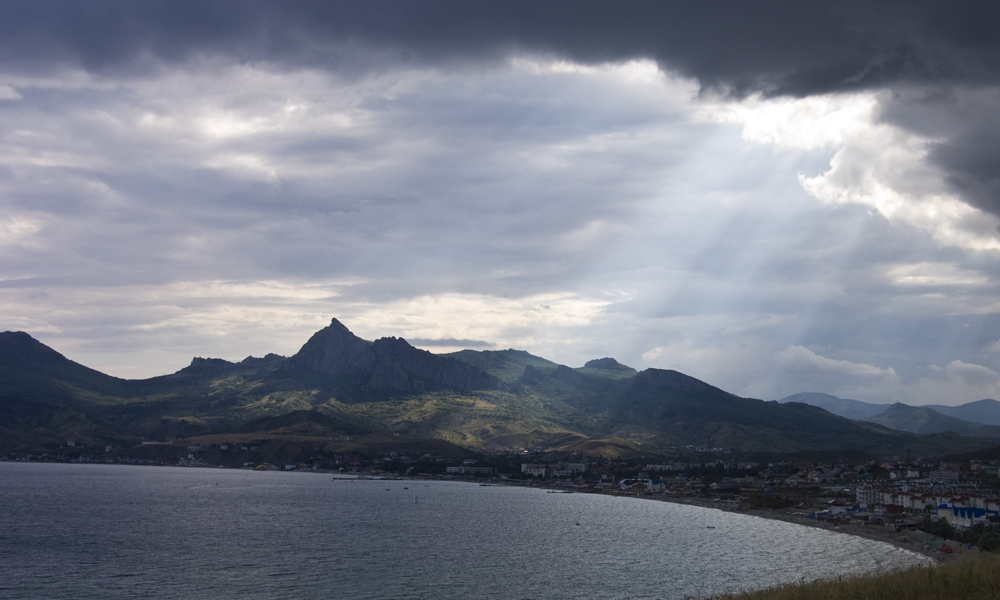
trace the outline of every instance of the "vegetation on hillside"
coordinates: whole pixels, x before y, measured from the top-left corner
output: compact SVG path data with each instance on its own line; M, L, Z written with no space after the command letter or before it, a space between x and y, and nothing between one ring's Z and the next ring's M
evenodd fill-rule
M886 573L789 585L763 590L738 594L726 594L714 597L714 600L946 600L996 600L1000 595L1000 553L983 553L976 557L938 566L924 566Z
M609 358L591 361L585 368L569 368L519 350L479 351L464 350L442 358L411 347L404 340L391 340L391 352L383 356L371 350L373 344L357 338L337 322L316 335L293 357L248 358L238 363L217 359L194 358L189 366L173 374L142 380L119 380L77 364L23 333L0 333L0 394L26 401L0 436L0 451L43 449L75 440L85 444L125 445L133 439L166 441L236 431L246 422L301 411L317 411L386 435L439 439L470 448L541 448L604 457L650 454L669 446L717 446L733 450L784 452L852 449L856 451L937 454L983 448L988 443L954 434L919 436L840 418L817 407L741 398L677 372L651 369L639 373ZM40 418L23 415L45 413L51 422L53 410L28 403L65 408L58 418L75 422L72 426L41 425Z
M945 519L933 519L927 514L917 526L919 530L949 540L955 540L963 544L971 544L983 551L989 551L993 552L1000 551L1000 523L989 522L985 523L975 523L971 527L959 529L955 528Z

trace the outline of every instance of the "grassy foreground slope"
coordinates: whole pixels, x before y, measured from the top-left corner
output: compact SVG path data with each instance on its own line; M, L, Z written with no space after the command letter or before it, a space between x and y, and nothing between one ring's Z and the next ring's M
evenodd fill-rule
M784 586L753 592L715 596L713 600L946 600L995 600L1000 597L1000 553L983 553L975 557L939 566L920 567L880 574Z

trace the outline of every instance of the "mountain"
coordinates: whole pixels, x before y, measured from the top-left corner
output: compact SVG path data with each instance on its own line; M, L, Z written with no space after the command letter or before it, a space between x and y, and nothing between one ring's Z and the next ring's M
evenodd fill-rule
M864 402L855 400L839 398L828 394L818 393L799 393L780 399L779 403L797 402L817 406L843 417L856 420L867 420L885 411L890 405ZM945 416L983 425L1000 425L1000 402L992 399L985 399L956 406L938 405L923 405L923 408L930 409ZM960 429L961 425L956 424Z
M267 433L274 436L285 435L324 436L328 437L332 434L359 435L378 432L379 428L366 426L353 420L345 419L314 410L296 410L282 415L257 418L232 429L232 433Z
M590 360L581 368L576 370L582 373L600 374L606 377L617 378L626 378L635 376L638 372L631 367L622 364L610 357L605 358Z
M868 403L851 399L843 399L828 394L818 393L797 393L777 401L781 403L802 403L819 407L839 416L856 420L864 420L885 410L890 405Z
M0 394L0 452L27 451L55 452L69 448L84 447L133 446L141 442L142 436L90 418L87 414L66 406L56 406L20 397Z
M413 347L402 338L388 337L369 342L357 337L334 318L330 325L314 334L298 353L289 359L288 366L308 369L328 375L356 377L366 380L370 389L403 392L417 391L434 386L466 390L481 389L500 389L504 387L500 380L468 363L449 357L443 357Z
M269 450L256 459L286 452L303 460L360 448L423 447L454 455L456 447L504 450L538 448L603 456L653 454L667 447L716 446L745 451L786 452L843 449L873 452L897 452L908 447L926 454L968 451L985 446L984 440L947 434L919 436L842 418L815 406L741 398L679 372L654 369L639 372L609 357L589 361L582 367L570 368L520 350L464 351L440 356L415 348L399 337L363 340L334 318L328 326L314 333L294 356L249 357L239 362L198 357L177 373L141 380L120 380L77 364L23 333L0 334L0 388L11 416L0 422L3 447L38 449L59 447L76 430L81 444L99 448L129 444L137 440L160 441L166 445L144 445L142 453L170 457L186 448L177 438L195 439L218 445L235 440Z
M934 410L945 415L985 425L1000 425L1000 402L992 399L985 399L956 406L934 405L926 405L926 407Z
M0 336L0 393L29 397L43 397L48 400L74 405L99 403L122 393L127 381L112 377L74 362L23 332L2 332Z
M701 444L748 450L768 448L778 452L790 452L807 449L871 449L902 442L897 433L878 427L872 427L834 415L826 410L801 403L783 404L739 397L676 371L647 369L631 379L626 389L622 390L613 414L614 431L624 437L627 431L642 430L647 434L676 444L695 439Z
M456 359L474 366L509 384L514 383L522 377L525 371L525 367L530 366L544 372L550 372L560 366L553 362L521 350L508 349L501 351L482 351L464 350L440 356Z
M876 423L896 430L922 434L940 433L949 431L965 435L972 434L983 427L982 425L947 416L925 406L919 406L915 407L900 403L895 403L879 414L865 419L869 422Z

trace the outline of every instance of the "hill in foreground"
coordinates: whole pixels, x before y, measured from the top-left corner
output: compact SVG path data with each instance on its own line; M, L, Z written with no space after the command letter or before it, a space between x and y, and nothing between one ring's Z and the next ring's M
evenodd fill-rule
M712 600L830 600L853 599L878 600L994 600L1000 587L1000 554L985 552L977 556L943 565L917 567L893 572L789 585L746 593L715 596Z

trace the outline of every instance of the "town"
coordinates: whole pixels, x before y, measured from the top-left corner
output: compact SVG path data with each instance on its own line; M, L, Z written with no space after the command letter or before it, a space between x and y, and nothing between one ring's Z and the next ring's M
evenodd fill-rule
M186 446L180 458L165 458L164 451L178 445L148 442L139 447L146 452L125 452L109 446L100 451L66 448L67 452L45 454L11 453L0 460L131 464L136 465L235 468L330 473L371 477L460 480L540 487L566 492L626 495L692 504L730 511L768 511L834 527L861 524L900 534L917 529L990 550L1000 548L1000 460L939 460L920 457L852 462L836 459L829 462L798 460L783 455L766 463L758 456L740 454L720 448L670 447L654 455L658 460L650 463L647 456L600 458L578 456L553 456L536 448L489 452L460 458L392 451L377 453L341 453L305 461L288 460L269 462L243 460L259 449L256 444L241 442ZM268 439L256 442L266 447Z

